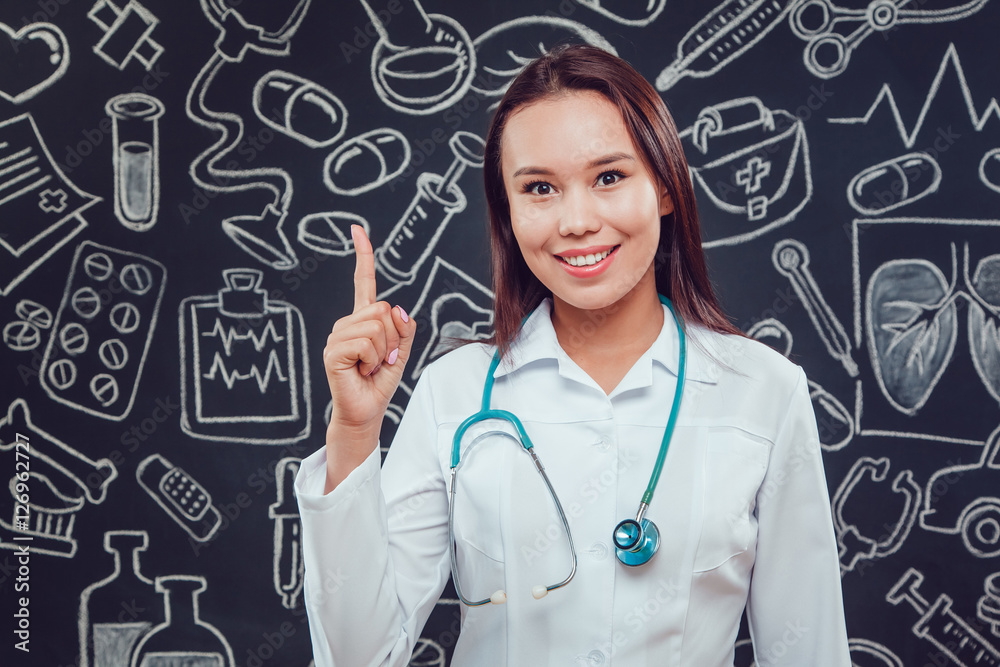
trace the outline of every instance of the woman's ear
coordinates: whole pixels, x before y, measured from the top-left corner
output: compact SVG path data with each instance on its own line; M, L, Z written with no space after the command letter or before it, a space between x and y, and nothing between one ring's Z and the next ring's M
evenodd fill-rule
M674 209L672 199L665 188L663 188L661 194L659 214L661 217L672 213Z

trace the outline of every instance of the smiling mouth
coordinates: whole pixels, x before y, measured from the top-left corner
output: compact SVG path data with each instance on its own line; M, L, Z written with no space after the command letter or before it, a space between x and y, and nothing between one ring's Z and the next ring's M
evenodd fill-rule
M610 254L620 247L617 245L609 249L599 253L583 255L570 256L568 257L558 256L560 260L574 267L589 266L594 265L604 260Z

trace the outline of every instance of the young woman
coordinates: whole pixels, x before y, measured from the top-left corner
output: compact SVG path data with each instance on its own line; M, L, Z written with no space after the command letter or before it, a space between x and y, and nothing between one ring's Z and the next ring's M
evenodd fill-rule
M404 665L452 572L464 605L454 665L620 665L731 666L742 612L747 609L757 664L850 667L838 561L816 426L803 370L768 348L741 335L722 314L707 279L694 198L676 128L657 92L625 62L596 48L575 46L553 52L529 65L510 86L491 123L486 148L486 191L491 220L495 334L490 344L468 344L438 359L421 374L382 469L377 441L380 425L411 349L415 325L402 308L377 301L372 245L356 228L355 312L337 321L323 354L334 405L325 448L303 461L296 486L302 516L306 598L316 665ZM544 466L544 475L524 450L529 440ZM494 411L462 424L483 407Z

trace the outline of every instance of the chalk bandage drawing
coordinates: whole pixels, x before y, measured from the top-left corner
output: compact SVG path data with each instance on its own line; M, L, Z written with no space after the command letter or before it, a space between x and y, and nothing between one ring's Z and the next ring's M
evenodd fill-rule
M187 297L180 304L180 335L182 430L195 438L251 444L287 444L306 438L310 431L310 390L307 347L302 314L294 305L270 298L267 291L261 288L262 271L239 268L223 271L224 287L212 295Z
M196 541L203 542L210 540L218 530L221 524L221 515L213 505L211 495L193 477L158 454L152 454L143 460L136 469L136 478L139 484L160 507L182 528Z
M159 22L158 18L137 0L129 0L123 7L110 0L97 0L87 15L104 33L101 39L93 48L94 52L109 64L122 71L133 59L142 64L146 70L150 70L165 50L151 35Z
M16 31L6 24L0 23L0 38L6 37L12 48L6 53L0 63L0 98L17 105L30 100L56 82L65 74L70 62L70 50L64 34L56 25L44 22L28 23Z
M105 108L106 112L112 119L114 189L115 195L115 215L125 227L134 231L148 231L156 222L158 213L160 189L159 170L159 120L165 109L158 99L144 93L126 93L110 99Z

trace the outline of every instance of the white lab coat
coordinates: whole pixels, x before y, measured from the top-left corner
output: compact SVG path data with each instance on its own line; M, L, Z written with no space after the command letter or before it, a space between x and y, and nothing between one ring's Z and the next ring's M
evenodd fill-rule
M662 333L609 396L559 347L545 300L524 324L510 361L499 366L491 406L512 411L522 420L568 516L579 561L574 580L539 601L530 596L532 585L558 583L569 573L571 556L558 516L530 459L514 442L494 435L465 451L476 436L498 427L496 422L473 428L464 440L455 515L463 593L480 599L503 587L508 603L463 609L453 666L521 665L732 666L740 618L746 605L758 666L850 667L836 544L814 415L803 370L762 344L689 326L687 376L676 431L647 517L656 523L663 539L658 553L645 565L627 568L615 558L611 536L618 521L634 518L658 451L675 389L679 346L673 318L665 311ZM295 485L302 519L306 601L316 666L404 665L448 579L448 484L453 435L460 423L479 408L492 349L473 343L445 355L422 372L382 468L378 450L325 497L325 450L304 459Z

